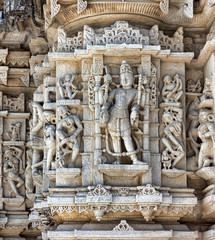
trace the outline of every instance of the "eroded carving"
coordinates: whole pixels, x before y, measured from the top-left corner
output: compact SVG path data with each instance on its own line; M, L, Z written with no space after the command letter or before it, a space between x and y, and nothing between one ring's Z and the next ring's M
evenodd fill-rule
M18 123L12 124L10 126L10 132L7 132L6 134L8 138L12 141L20 141L21 139L21 128L22 124L20 122L16 122Z
M187 83L187 92L198 93L200 93L202 90L202 86L201 79L199 79L196 81L195 81L191 79L189 79Z
M58 51L74 51L74 49L81 48L82 46L82 32L78 32L78 35L71 38L68 38L66 35L66 34L63 29L59 28L58 29Z
M173 36L173 38L170 37L165 35L164 34L161 30L159 36L159 42L162 48L166 49L170 49L171 51L178 52L182 52L184 47L183 40L183 28L181 27L179 27L176 31Z
M21 93L17 98L13 97L9 97L5 95L3 97L3 110L7 110L13 112L24 112L24 110L25 102L24 104L25 98L23 93Z

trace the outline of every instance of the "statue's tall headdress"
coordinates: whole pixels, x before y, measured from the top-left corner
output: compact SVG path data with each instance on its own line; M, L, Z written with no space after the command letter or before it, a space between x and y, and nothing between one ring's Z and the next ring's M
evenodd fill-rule
M132 74L133 74L132 70L130 66L125 59L124 61L123 59L120 69L120 74L127 72L131 73Z

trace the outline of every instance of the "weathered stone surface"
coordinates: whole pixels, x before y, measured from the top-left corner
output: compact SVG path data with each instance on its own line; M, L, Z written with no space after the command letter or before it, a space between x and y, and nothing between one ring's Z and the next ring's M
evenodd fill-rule
M188 0L106 1L77 0L77 2L60 0L31 1L3 0L0 11L0 237L4 240L13 239L57 240L66 239L193 239L214 240L215 196L214 189L215 177L215 5L213 0L202 2Z

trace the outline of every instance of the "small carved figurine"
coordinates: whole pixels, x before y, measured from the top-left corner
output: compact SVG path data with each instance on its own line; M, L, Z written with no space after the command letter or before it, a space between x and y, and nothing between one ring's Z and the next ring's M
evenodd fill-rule
M12 141L20 141L21 139L21 125L23 125L19 122L18 122L14 124L11 124L10 127L10 132L6 133L7 137Z
M159 30L158 25L154 25L154 27L153 25L149 32L150 44L154 44L157 45L159 44Z
M199 136L202 141L199 154L198 167L199 169L203 167L206 167L211 165L215 165L214 162L215 154L214 156L215 148L214 144L215 138L215 132L214 115L211 110L205 109L203 110L201 110L199 116L200 121L200 125L198 128L198 132Z
M162 120L164 124L164 130L165 136L166 137L162 138L162 141L165 146L167 151L171 154L173 163L172 164L173 167L175 167L177 163L181 160L185 153L184 152L183 147L181 143L182 139L182 122L181 124L182 118L182 109L177 107L171 106L170 107L166 107L162 117Z
M199 151L198 147L199 149L200 146L197 141L198 139L198 135L199 117L199 112L198 108L200 101L201 100L197 97L196 97L193 102L191 102L188 108L188 110L187 117L189 121L190 119L190 124L188 130L188 136L190 139L192 143L191 146L192 147L194 151L196 156L198 156Z
M172 156L169 154L167 149L165 149L162 154L162 161L164 169L170 169L172 165Z
M179 27L175 33L174 32L173 38L175 43L178 44L182 44L183 42L183 27Z
M57 136L59 140L59 149L64 153L64 157L67 154L72 153L71 162L72 163L74 163L78 155L80 146L80 142L78 137L83 128L82 124L77 115L70 115L68 108L65 106L60 106L58 109L61 120L58 122L57 127Z
M199 109L205 108L212 109L214 106L214 102L212 90L212 79L210 78L206 78L205 81L203 92L203 94L200 99L201 101L200 106L199 104Z
M74 84L73 82L76 77L75 73L74 75L73 73L71 78L70 75L66 74L68 75L66 75L64 80L62 79L58 79L59 92L62 99L68 99L66 98L73 99L74 99L77 93L77 88Z
M51 169L51 163L54 157L56 149L55 131L55 126L53 125L45 125L44 129L45 143L45 149L47 152L47 170Z
M33 182L32 171L32 165L33 151L34 150L30 149L26 151L27 159L27 166L25 170L25 186L27 193L33 193L34 186Z
M191 79L189 79L187 85L187 92L198 93L200 93L202 91L201 80L202 79L197 79L199 80L195 81Z
M178 103L178 102L181 97L183 93L182 88L182 82L178 74L177 73L174 77L173 81L169 75L165 76L163 80L164 84L162 91L163 100L168 103Z
M17 147L13 146L14 147L11 147L4 152L4 165L3 170L5 174L6 180L9 184L13 192L15 193L16 197L21 197L18 191L18 187L19 189L24 183L23 179L20 176L21 173L22 175L24 171L22 167L22 161L21 157L23 153L23 150Z

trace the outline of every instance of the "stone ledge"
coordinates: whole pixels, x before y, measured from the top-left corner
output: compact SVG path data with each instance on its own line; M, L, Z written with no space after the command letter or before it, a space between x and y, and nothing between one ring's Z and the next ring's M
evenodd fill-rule
M105 164L99 164L98 168L99 172L103 173L111 177L119 177L117 176L129 178L138 176L138 175L146 173L149 169L149 167L147 164L141 165L123 165Z

